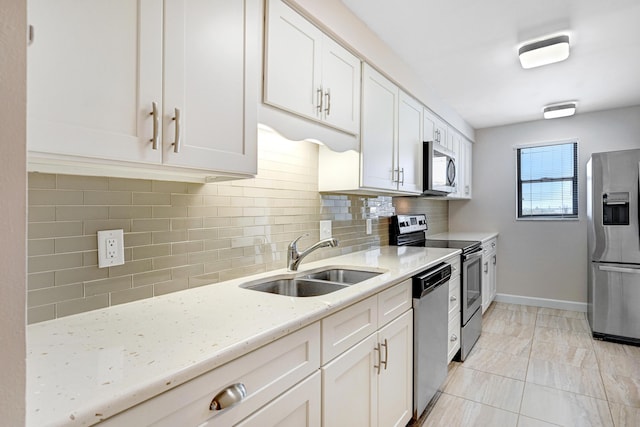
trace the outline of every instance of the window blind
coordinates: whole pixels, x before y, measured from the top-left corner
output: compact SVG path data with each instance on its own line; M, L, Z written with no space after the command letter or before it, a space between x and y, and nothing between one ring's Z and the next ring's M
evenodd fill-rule
M519 218L577 218L578 214L577 147L577 142L564 143L518 148L517 152L518 198L517 214Z

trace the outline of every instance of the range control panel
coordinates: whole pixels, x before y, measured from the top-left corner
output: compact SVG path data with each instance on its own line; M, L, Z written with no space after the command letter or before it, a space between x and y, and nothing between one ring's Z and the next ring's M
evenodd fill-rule
M412 215L397 215L397 220L398 234L404 234L414 232L427 230L426 214L414 214Z

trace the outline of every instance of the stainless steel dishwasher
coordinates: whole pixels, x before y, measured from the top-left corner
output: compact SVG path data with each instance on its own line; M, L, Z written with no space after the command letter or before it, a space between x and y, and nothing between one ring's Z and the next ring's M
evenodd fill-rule
M449 290L447 285L451 274L451 265L442 263L413 277L414 338L414 397L413 418L418 419L445 380L447 375L448 313L448 298Z

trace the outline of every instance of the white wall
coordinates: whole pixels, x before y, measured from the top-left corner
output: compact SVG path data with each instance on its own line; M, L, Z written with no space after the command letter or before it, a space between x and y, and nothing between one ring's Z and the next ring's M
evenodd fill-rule
M473 161L473 200L466 202L450 202L449 217L451 231L489 230L500 231L499 246L498 293L579 302L587 302L587 238L585 164L593 152L640 148L640 106L587 114L580 114L569 118L531 122L477 130ZM565 140L578 137L579 165L579 221L516 221L516 167L514 145L550 141Z
M21 0L2 1L2 12L0 16L0 50L2 58L0 63L0 138L2 153L0 157L0 233L3 245L0 260L0 361L0 404L1 424L8 426L24 426L25 408L25 310L26 287L25 283L26 261L26 155L26 126L26 2Z

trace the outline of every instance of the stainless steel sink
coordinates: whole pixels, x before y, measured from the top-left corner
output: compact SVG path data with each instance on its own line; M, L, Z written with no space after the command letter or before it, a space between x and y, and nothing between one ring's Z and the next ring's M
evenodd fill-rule
M344 284L355 284L374 277L381 274L380 272L375 272L347 269L330 269L328 270L320 271L302 276L303 278L328 281Z
M310 280L302 278L295 278L291 279L282 279L265 282L252 285L246 286L247 289L287 296L300 297L309 297L322 295L330 293L346 287L346 285L319 280Z
M241 285L244 288L264 292L287 296L300 297L308 297L324 295L342 289L346 287L366 280L381 274L381 272L375 272L351 269L335 268L329 268L329 269L317 271L310 273L301 273L295 277L266 278L263 282L254 282Z

